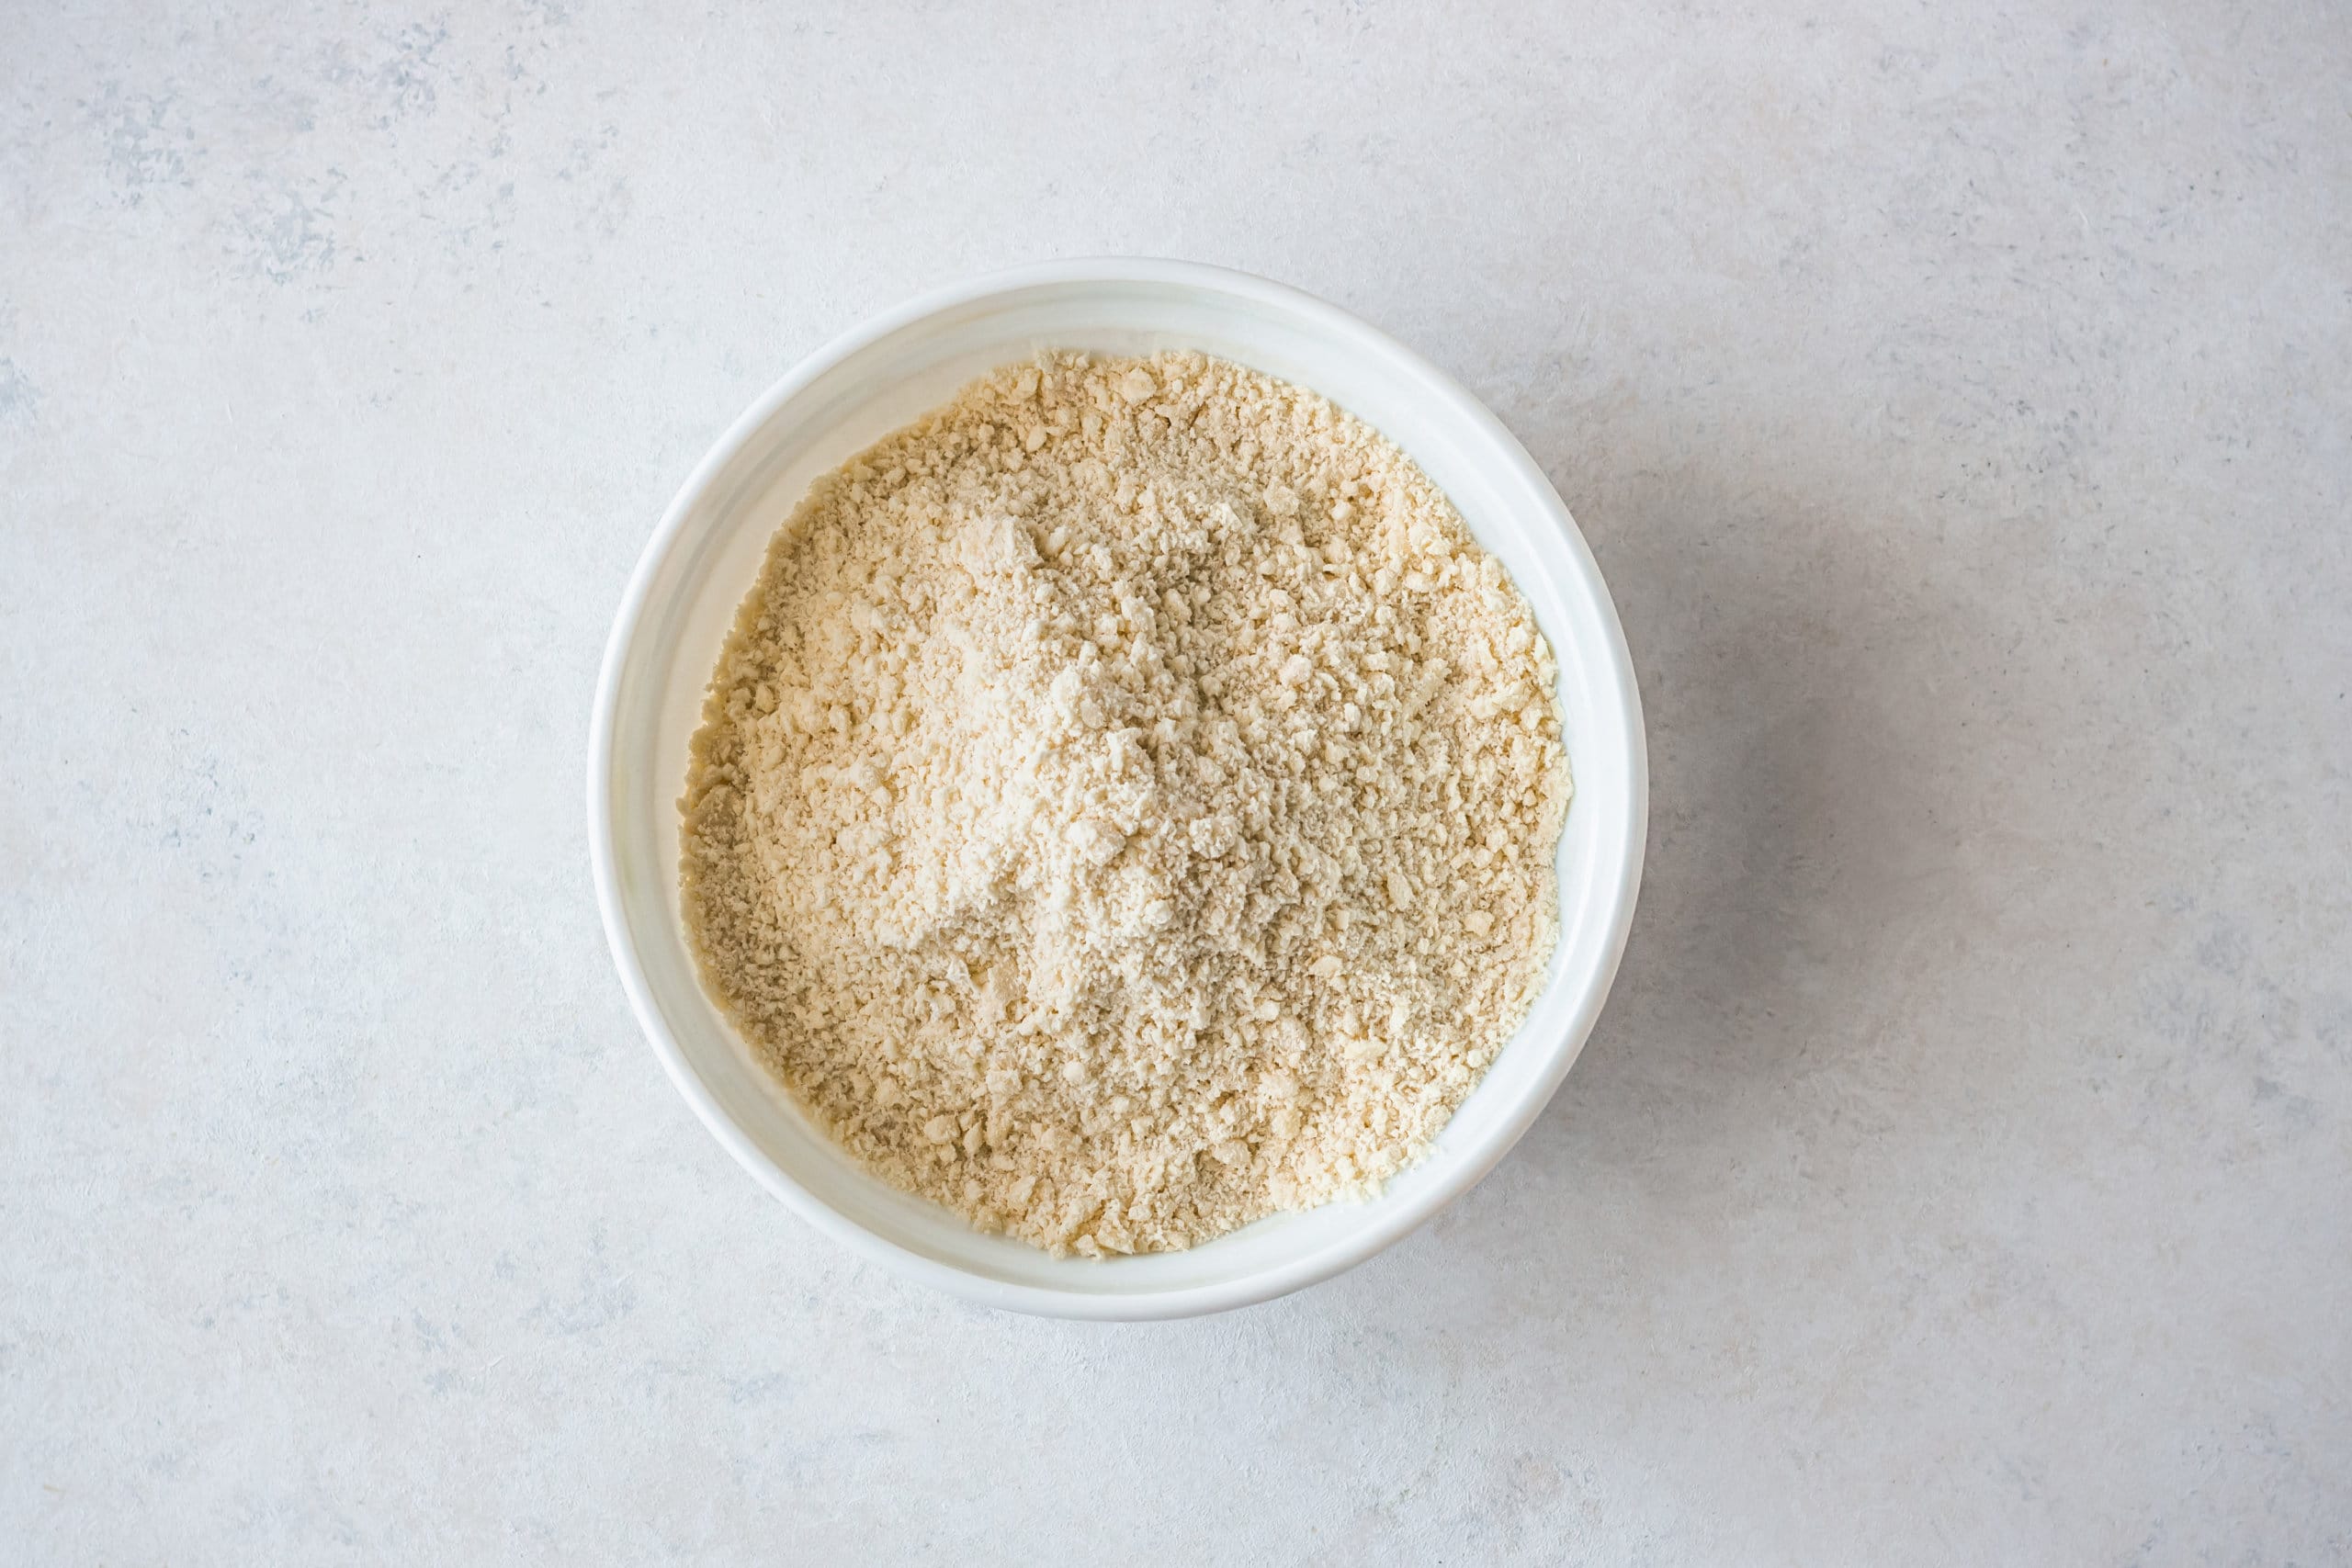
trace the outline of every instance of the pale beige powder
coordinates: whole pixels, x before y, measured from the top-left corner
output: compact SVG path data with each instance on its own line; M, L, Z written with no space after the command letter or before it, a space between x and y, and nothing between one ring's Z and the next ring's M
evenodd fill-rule
M684 906L706 979L779 1077L869 1168L991 1228L1082 1255L1184 1247L1271 1213L1368 1190L1416 1157L1460 1103L1532 1002L1555 937L1554 852L1569 797L1549 651L1521 596L1430 480L1394 446L1315 394L1191 354L1118 361L1060 354L989 377L821 481L777 536L714 675L684 807Z

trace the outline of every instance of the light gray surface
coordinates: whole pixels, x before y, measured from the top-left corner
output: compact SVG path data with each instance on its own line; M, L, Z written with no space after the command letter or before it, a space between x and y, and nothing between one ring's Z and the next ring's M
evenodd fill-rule
M1141 6L1114 26L1066 9L506 7L17 10L0 30L0 1557L14 1562L560 1560L2328 1563L2352 1555L2352 26L2339 8L1967 4L1828 10ZM1569 1086L1511 1160L1433 1227L1351 1276L1266 1309L1173 1327L1072 1327L967 1310L853 1263L762 1195L690 1120L628 1020L591 907L579 803L586 710L607 617L661 505L718 429L801 353L906 294L978 268L1098 251L1175 254L1250 268L1335 298L1451 367L1526 439L1579 516L1619 596L1649 702L1656 786L1649 883L1618 994Z

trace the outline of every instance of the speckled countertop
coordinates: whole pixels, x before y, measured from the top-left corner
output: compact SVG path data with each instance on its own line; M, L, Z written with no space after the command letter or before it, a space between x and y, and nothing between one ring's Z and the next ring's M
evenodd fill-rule
M2098 5L1134 7L612 6L25 6L0 47L0 1554L8 1562L580 1561L2324 1564L2352 1555L2352 22L2324 6ZM1334 298L1451 367L1524 437L1579 517L1619 597L1648 702L1656 781L1648 886L1617 995L1564 1093L1508 1163L1427 1231L1337 1282L1221 1320L1126 1329L1026 1321L963 1307L859 1265L763 1195L693 1122L639 1038L603 950L583 852L581 757L596 659L624 579L663 502L719 429L803 352L907 294L984 267L1092 252L1175 254L1256 270Z

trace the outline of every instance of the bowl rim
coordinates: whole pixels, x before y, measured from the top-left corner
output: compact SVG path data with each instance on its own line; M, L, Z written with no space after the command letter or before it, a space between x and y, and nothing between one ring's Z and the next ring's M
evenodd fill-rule
M899 1275L985 1306L1063 1318L1131 1321L1199 1315L1261 1303L1333 1277L1385 1250L1485 1178L1547 1107L1593 1029L1622 963L1641 881L1648 813L1648 772L1641 699L1621 620L1589 547L1554 486L1523 446L1477 397L1411 349L1345 310L1299 289L1245 272L1198 263L1136 256L1065 259L983 273L918 295L832 338L770 386L726 430L677 490L632 570L605 644L594 702L585 762L590 856L602 927L633 1014L672 1083L712 1136L772 1194L831 1239ZM925 318L996 294L1104 282L1170 285L1221 294L1289 313L1374 354L1470 423L1539 502L1566 549L1566 568L1603 612L1600 640L1607 679L1625 726L1629 778L1619 829L1627 848L1611 898L1601 962L1567 1018L1556 1063L1442 1183L1387 1206L1374 1220L1317 1249L1231 1280L1122 1293L1069 1291L991 1279L913 1251L838 1213L768 1156L723 1109L690 1065L652 996L621 900L613 788L614 731L622 673L647 608L652 582L715 481L775 414L818 378L867 346Z

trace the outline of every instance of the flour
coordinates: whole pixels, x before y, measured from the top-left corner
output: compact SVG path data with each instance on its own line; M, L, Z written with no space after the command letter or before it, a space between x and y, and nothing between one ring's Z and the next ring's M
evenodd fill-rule
M1547 648L1517 591L1427 478L1396 447L1317 395L1192 354L1124 361L1057 354L993 374L820 482L777 536L714 674L684 807L683 906L706 980L772 1070L869 1168L989 1228L1084 1255L1185 1247L1268 1213L1370 1190L1419 1155L1465 1096L1533 1000L1556 934L1553 855L1570 795Z

